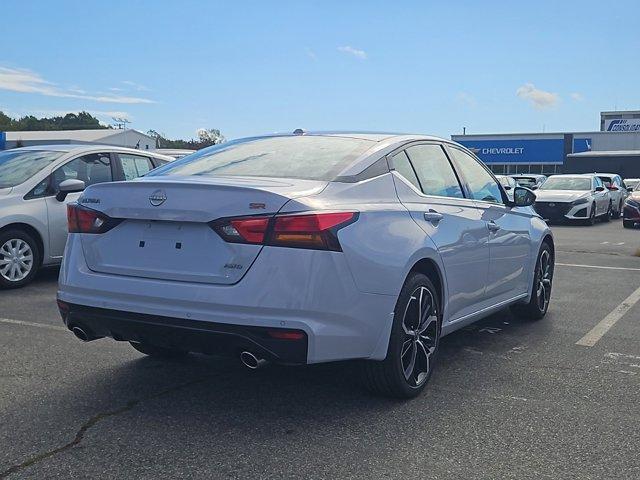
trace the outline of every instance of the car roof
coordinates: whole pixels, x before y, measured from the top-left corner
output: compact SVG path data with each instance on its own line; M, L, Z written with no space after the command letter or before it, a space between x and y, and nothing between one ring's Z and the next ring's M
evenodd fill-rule
M612 173L608 173L596 172L598 173L594 173L594 175L599 176L603 176L612 177L619 176L618 174Z
M128 153L142 155L149 155L155 158L163 159L168 161L172 161L175 159L169 156L160 154L153 151L136 149L111 145L93 144L66 144L62 145L56 144L50 145L40 145L11 149L11 151L57 151L67 153L72 153L77 154L85 151L90 152L98 150L106 150L112 152Z
M556 177L573 177L588 178L592 178L598 175L594 174L554 174L549 177L549 178Z

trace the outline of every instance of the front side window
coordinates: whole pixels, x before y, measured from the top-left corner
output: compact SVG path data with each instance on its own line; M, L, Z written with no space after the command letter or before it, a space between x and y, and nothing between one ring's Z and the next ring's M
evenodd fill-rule
M449 148L458 165L474 199L493 203L502 204L502 192L498 184L478 160L463 151L456 148Z
M68 152L61 151L21 150L10 151L0 152L0 188L6 188L19 185L26 181L62 156Z
M374 146L374 141L351 137L302 135L300 136L271 137L243 140L225 143L210 147L159 168L149 175L154 176L171 175L188 176L192 175L203 176L242 176L288 178L331 181L358 157Z
M149 158L137 155L119 153L118 156L121 162L122 167L125 180L131 180L144 175L154 168Z
M54 192L58 191L60 183L69 179L76 179L84 181L87 187L94 184L112 181L111 163L109 154L99 154L90 154L79 157L71 161L60 167L53 172L52 187Z
M464 198L462 190L457 178L449 161L440 145L432 144L425 145L417 145L410 147L406 150L416 172L424 194L447 197Z

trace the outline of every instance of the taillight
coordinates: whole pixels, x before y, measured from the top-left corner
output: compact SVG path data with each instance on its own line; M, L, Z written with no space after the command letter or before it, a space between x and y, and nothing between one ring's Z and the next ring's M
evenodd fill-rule
M122 219L114 219L98 211L84 207L78 204L72 203L67 205L67 211L68 229L69 233L82 233L97 234L104 233L120 223Z
M212 223L213 228L226 242L257 244L287 247L337 251L342 251L337 236L338 230L356 221L358 216L357 212L328 212L324 213L314 213L279 215L272 217L261 216L221 219Z

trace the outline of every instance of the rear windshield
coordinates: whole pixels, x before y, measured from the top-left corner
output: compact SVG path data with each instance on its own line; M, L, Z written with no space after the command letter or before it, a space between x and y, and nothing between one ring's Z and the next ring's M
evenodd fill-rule
M584 191L591 190L591 179L582 177L551 177L539 188L542 190L575 190Z
M297 136L295 137L275 137L239 140L208 148L159 168L146 176L176 175L181 176L250 176L284 178L293 178L331 181L355 159L371 147L374 141L352 138L324 136Z
M607 188L611 187L612 183L612 179L609 177L602 177L601 175L600 179Z
M0 152L0 188L6 188L18 185L26 181L34 175L66 153L61 151L18 150L10 151Z
M537 181L535 178L527 177L517 177L516 180L517 184L521 186L527 187L536 185Z

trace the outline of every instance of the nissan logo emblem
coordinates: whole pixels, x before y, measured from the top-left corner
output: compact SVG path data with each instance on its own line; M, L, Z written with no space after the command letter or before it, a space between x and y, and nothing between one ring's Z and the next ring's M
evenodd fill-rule
M160 189L155 191L149 196L149 200L152 206L159 206L165 202L167 198L166 193L162 190Z

